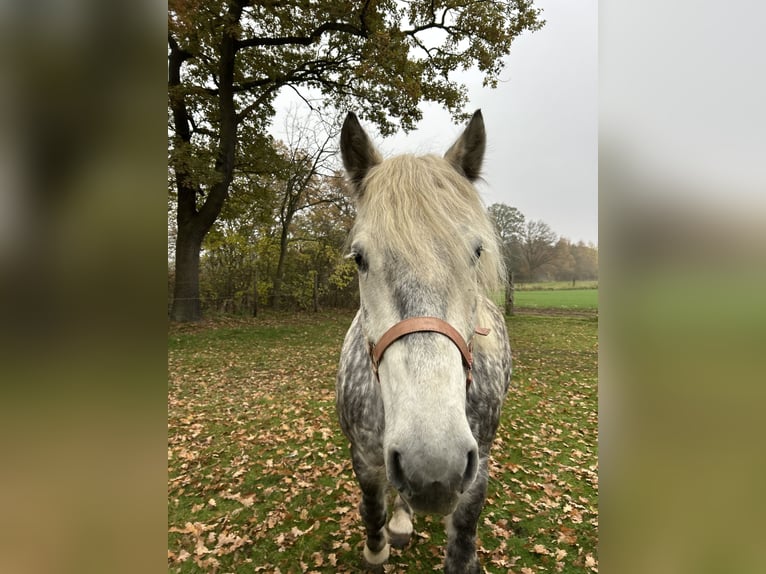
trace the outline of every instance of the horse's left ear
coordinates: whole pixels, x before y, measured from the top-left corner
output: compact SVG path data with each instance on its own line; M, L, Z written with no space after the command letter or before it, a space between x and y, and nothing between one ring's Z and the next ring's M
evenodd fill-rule
M445 154L445 158L464 174L472 182L478 179L483 161L486 145L486 134L481 110L477 110L474 114L465 130L458 139Z
M361 194L362 183L369 170L382 161L380 155L361 126L355 114L349 111L341 129L340 146L341 154L344 166L347 172L357 200Z

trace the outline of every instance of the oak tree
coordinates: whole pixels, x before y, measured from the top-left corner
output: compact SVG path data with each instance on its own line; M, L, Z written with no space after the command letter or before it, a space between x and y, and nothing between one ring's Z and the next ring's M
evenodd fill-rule
M280 90L291 89L306 97L310 90L321 94L324 105L340 110L352 109L387 135L399 128L412 129L421 116L419 101L437 102L451 112L455 120L463 120L467 96L465 87L454 79L454 71L476 67L483 73L485 86L495 87L513 41L521 32L536 30L544 24L531 0L415 0L406 3L392 0L169 0L168 18L169 170L173 184L171 191L176 208L175 285L171 318L180 321L198 320L201 315L199 297L199 259L202 242L230 195L236 171L258 163L273 144L266 131L274 112L274 101Z

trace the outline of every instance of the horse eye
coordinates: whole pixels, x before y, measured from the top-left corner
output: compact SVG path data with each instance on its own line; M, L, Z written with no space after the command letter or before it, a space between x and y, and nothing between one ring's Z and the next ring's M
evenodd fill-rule
M484 246L480 245L475 249L475 251L474 255L476 260L478 260L480 257L483 251L483 247Z
M362 253L358 251L353 251L346 257L353 259L357 267L360 271L366 271L367 267L366 261Z

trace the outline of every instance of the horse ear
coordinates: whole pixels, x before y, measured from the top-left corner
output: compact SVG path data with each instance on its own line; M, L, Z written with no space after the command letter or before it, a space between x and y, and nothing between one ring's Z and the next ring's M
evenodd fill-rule
M358 197L361 193L361 184L370 169L381 162L382 158L361 126L355 114L349 111L341 129L340 144L341 156L355 193Z
M472 117L467 127L458 139L445 154L445 158L471 181L475 181L479 176L486 146L486 134L481 110L477 110Z

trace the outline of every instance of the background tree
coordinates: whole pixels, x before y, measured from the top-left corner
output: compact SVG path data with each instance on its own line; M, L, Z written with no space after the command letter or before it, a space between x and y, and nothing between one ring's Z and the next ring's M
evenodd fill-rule
M504 299L505 312L508 316L513 314L514 300L514 274L520 263L520 239L523 229L525 217L517 208L500 203L489 205L488 211L494 222L501 244L506 270L506 275Z
M550 264L552 278L561 281L571 281L574 287L577 280L593 280L598 278L598 250L594 244L586 244L581 241L575 244L562 237L555 245L555 260Z
M576 278L585 280L598 278L598 250L596 246L592 244L585 244L582 240L575 244L571 245L571 253L574 260L574 273Z
M552 262L552 277L558 281L571 281L574 287L577 276L575 268L576 262L572 254L572 246L570 242L567 238L561 237L556 243L554 247L554 259Z
M218 218L203 241L200 263L200 300L202 306L216 311L241 313L249 310L257 314L258 300L258 276L259 244L271 234L274 217L274 206L277 202L278 174L285 169L286 161L279 162L279 156L275 155L271 165L266 173L240 171L234 176L232 197L225 204Z
M526 222L522 230L520 247L524 278L528 281L535 280L546 265L554 261L556 257L555 244L558 238L549 225L540 220L532 220Z
M315 174L301 196L303 204L293 211L289 225L284 225L280 215L285 203L284 173L292 173L290 168L282 172L278 170L266 177L250 177L252 190L233 196L204 240L200 262L200 292L202 309L228 313L256 313L260 304L274 301L275 284L279 286L282 305L302 309L318 309L321 305L340 306L352 305L355 300L355 266L342 258L344 245L353 221L353 209L345 192L345 181L339 172ZM288 153L287 145L281 145L284 157L298 156L307 157L310 152L300 149ZM257 186L268 186L257 193Z
M277 192L279 199L276 220L279 224L280 242L279 257L271 295L271 307L278 309L281 305L281 298L291 225L296 214L301 211L319 204L339 200L331 191L335 188L321 185L323 180L335 176L333 159L338 151L334 144L340 129L336 127L303 118L293 111L287 117L287 142L282 152L285 159L285 169L281 175L281 187Z
M500 0L491 2L415 0L406 4L387 0L318 0L309 6L303 0L255 2L247 0L170 0L168 28L169 66L169 169L175 190L177 228L175 254L175 285L171 318L180 321L198 320L201 315L199 291L199 261L201 245L231 193L236 170L264 160L259 151L270 156L271 143L265 131L274 113L273 102L280 90L289 87L305 97L308 89L320 92L325 106L356 110L363 118L376 124L385 136L400 128L411 129L422 116L417 103L425 100L442 104L458 120L466 119L463 109L467 101L466 88L451 79L452 71L477 67L484 75L484 84L494 88L514 38L526 30L537 30L544 24L530 0Z
M347 266L350 262L343 259L343 249L353 221L349 204L342 202L327 202L318 204L302 211L296 216L291 238L289 274L285 283L291 306L295 308L318 310L325 303L334 307L351 306L358 300L356 294L355 265L345 281L337 277L331 283L331 278L339 268ZM328 185L334 183L329 178L325 181Z

